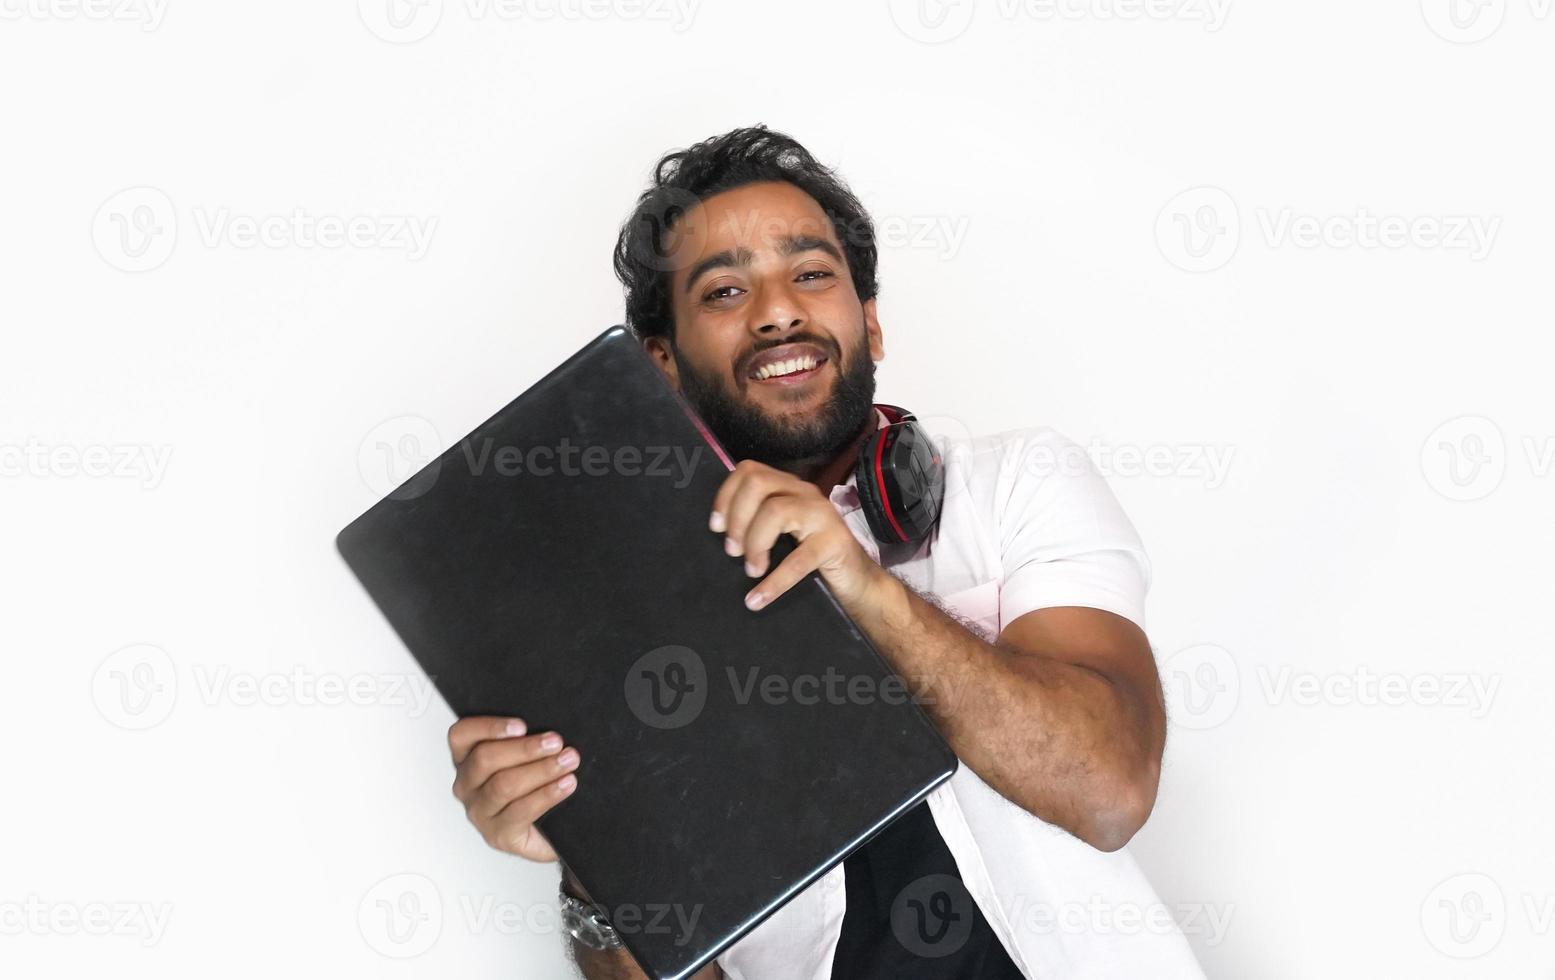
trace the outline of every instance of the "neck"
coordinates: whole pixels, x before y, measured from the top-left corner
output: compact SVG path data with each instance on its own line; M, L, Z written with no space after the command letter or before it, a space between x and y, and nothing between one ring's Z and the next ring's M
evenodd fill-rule
M814 484L826 495L835 487L845 482L856 462L858 454L864 443L878 426L877 412L872 407L867 422L842 450L831 456L792 461L776 467Z

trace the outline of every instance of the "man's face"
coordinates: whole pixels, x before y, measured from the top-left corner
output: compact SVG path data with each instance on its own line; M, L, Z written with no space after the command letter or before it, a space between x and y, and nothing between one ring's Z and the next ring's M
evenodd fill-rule
M832 223L812 197L787 182L764 182L713 195L679 219L668 236L675 335L672 345L656 338L647 342L650 352L732 456L779 466L815 464L833 457L863 430L872 417L874 362L884 356L874 299L861 305Z

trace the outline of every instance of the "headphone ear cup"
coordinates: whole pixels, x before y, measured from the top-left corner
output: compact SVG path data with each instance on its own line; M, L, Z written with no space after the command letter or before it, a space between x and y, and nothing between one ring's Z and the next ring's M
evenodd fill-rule
M890 543L898 540L886 519L881 501L881 490L875 482L873 464L881 440L885 438L888 428L882 428L873 433L861 448L855 467L855 484L866 519L873 535L879 542Z

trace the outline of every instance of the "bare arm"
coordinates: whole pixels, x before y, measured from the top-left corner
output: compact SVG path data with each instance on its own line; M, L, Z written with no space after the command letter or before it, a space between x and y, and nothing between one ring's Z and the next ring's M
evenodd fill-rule
M861 628L928 703L924 705L958 755L992 788L1042 819L1062 827L1101 850L1122 848L1144 823L1154 805L1165 738L1165 715L1158 675L1146 636L1130 620L1098 609L1060 606L1029 612L1009 624L994 643L988 643L894 577L882 571L879 600L862 605Z
M1016 804L1102 850L1117 850L1142 826L1154 805L1164 742L1164 708L1151 650L1141 630L1125 618L1089 607L1059 607L1035 610L1011 622L993 644L979 637L882 568L865 553L826 496L815 485L749 460L738 463L715 497L709 529L727 535L729 554L746 558L748 575L762 579L747 595L747 605L758 611L813 570L819 572L838 600L897 670L934 702L926 706L961 759L989 785ZM801 543L774 568L769 565L771 548L782 533Z

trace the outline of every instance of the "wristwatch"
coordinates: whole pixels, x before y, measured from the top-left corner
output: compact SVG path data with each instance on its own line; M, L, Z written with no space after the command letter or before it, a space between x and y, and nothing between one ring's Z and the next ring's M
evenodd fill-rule
M587 947L597 951L624 949L619 936L602 909L572 896L562 887L559 897L562 926L572 938Z

